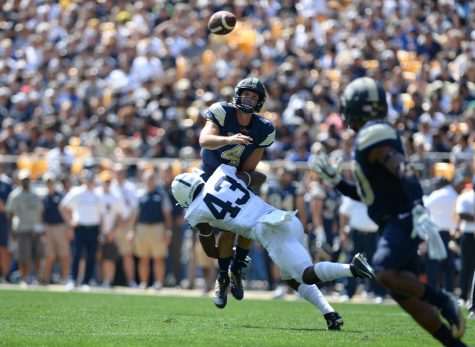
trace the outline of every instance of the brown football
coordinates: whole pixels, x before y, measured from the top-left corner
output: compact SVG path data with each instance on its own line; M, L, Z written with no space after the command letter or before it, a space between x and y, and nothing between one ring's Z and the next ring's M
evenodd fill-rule
M210 18L208 22L208 27L211 33L218 35L225 35L231 32L234 28L236 24L236 16L232 13L228 11L220 11L213 14Z

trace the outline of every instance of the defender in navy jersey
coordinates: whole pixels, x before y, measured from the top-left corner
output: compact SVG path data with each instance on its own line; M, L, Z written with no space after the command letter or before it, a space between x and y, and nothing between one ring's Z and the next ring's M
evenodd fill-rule
M271 145L275 138L275 128L271 122L257 114L261 110L266 98L266 92L263 84L256 78L251 77L240 81L236 86L232 104L224 102L216 103L210 106L206 114L207 121L200 134L199 142L202 149L201 153L202 161L201 168L204 172L202 176L206 181L221 163L236 167L240 171L253 173L264 154L265 148ZM231 283L231 292L236 299L241 300L244 295L241 279L241 269L247 265L246 260L252 241L239 235L235 253L233 249L235 235L228 232L222 232L218 241L219 255L218 259L219 269L216 284L216 289L214 303L219 308L224 308L227 301L227 289Z
M454 297L446 293L419 282L417 275L418 245L423 240L427 240L429 252L435 257L444 258L445 249L437 228L430 219L428 212L422 204L422 189L418 179L407 161L401 140L393 127L382 119L386 117L388 108L385 91L382 84L370 78L357 78L345 87L341 100L341 111L344 121L357 132L353 153L352 171L357 182L356 186L343 179L336 168L330 163L325 153L320 154L310 165L325 182L339 190L343 194L367 204L370 217L379 225L380 239L373 260L377 279L391 291L391 295L398 304L413 317L415 321L445 346L466 346L460 339L464 332L464 321ZM440 318L438 310L450 325L450 330Z

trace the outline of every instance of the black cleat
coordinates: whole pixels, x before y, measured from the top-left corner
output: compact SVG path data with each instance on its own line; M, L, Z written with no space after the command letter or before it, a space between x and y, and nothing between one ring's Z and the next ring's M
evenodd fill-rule
M244 288L243 290L241 271L237 272L233 272L229 269L229 273L231 288L231 293L235 299L240 300L242 300L244 296Z
M216 307L222 309L226 306L227 302L227 292L230 282L230 281L229 277L226 277L222 279L216 279L215 286L215 292L214 303Z
M327 326L328 330L341 330L341 328L344 324L343 318L340 316L338 312L330 312L323 315L327 323Z
M450 293L445 292L447 299L445 302L438 307L442 315L446 320L449 323L453 337L459 339L464 335L465 329L465 321L463 317L459 307L456 299L454 295Z
M354 277L361 278L365 278L374 279L375 277L373 268L369 265L366 259L363 254L359 253L357 253L353 258L350 264L350 269Z

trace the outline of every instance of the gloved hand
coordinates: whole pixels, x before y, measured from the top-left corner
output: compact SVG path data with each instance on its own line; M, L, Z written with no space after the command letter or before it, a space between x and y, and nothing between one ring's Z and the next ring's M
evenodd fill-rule
M425 241L427 241L429 257L432 259L441 260L447 258L447 253L444 245L439 233L439 229L431 220L427 209L421 205L417 205L411 210L413 221L413 229L411 235L412 238L418 237Z
M438 260L442 260L447 258L447 251L442 239L441 238L438 232L436 235L429 236L427 243L428 251L428 255L430 259Z
M341 180L341 176L336 167L330 163L329 159L326 153L321 153L311 157L308 164L310 168L317 173L318 177L322 179L325 183L332 187L336 186Z

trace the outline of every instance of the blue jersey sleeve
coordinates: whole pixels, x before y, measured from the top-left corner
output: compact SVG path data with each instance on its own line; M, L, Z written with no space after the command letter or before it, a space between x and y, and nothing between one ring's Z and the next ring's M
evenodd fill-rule
M211 121L218 126L220 130L224 127L226 116L226 103L224 102L219 102L211 105L207 111L205 117L207 120Z
M268 120L260 116L257 116L261 124L261 128L259 131L259 138L257 142L258 147L269 147L275 141L276 131L274 125Z

